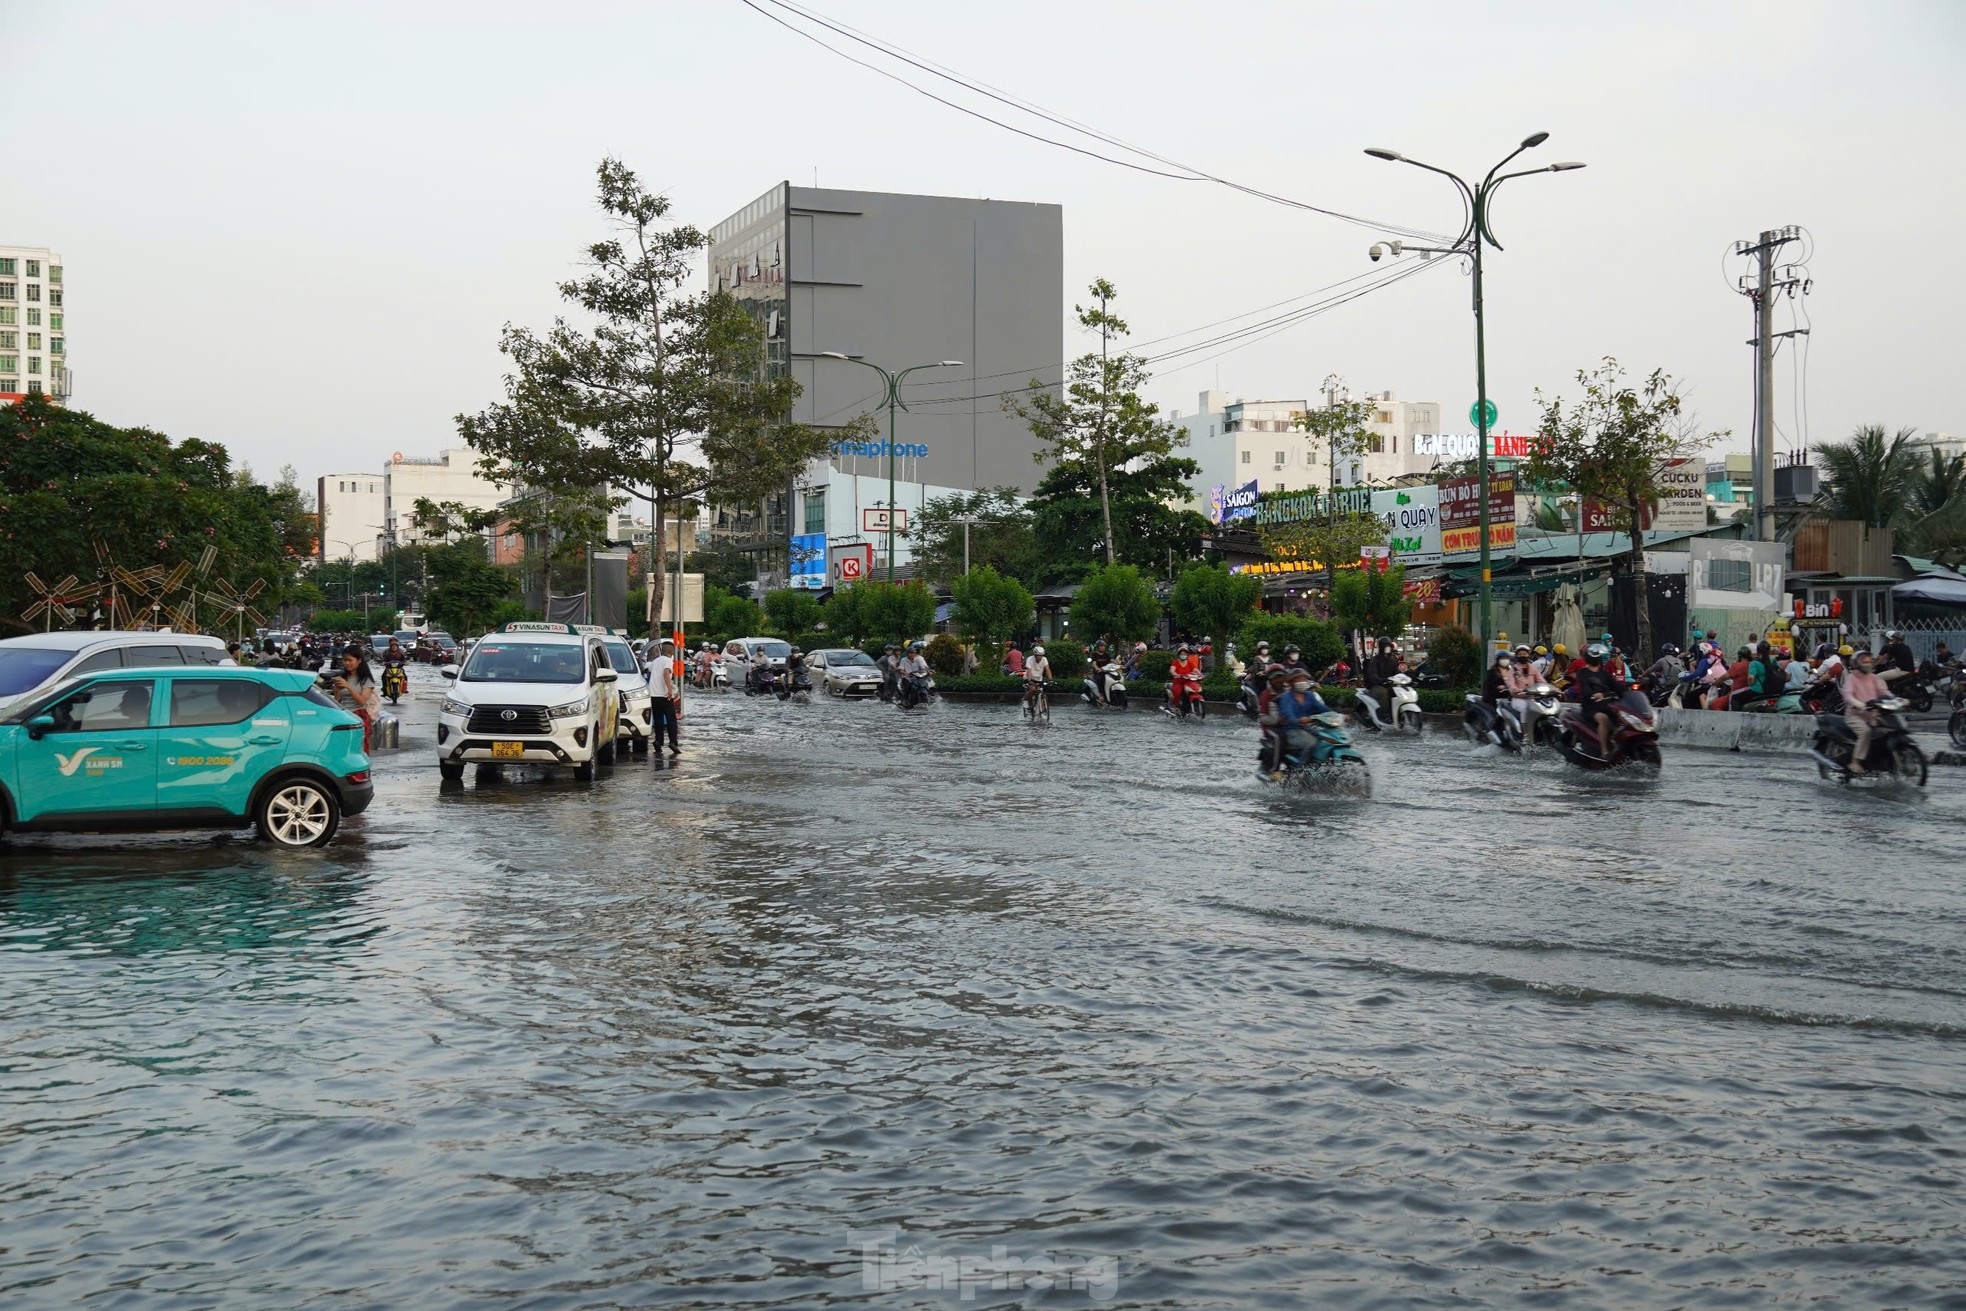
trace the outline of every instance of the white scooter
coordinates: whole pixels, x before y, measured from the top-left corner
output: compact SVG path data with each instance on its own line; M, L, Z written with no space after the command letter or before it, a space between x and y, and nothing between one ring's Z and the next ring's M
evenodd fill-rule
M1088 705L1117 709L1125 709L1127 705L1127 694L1123 680L1121 666L1116 662L1110 662L1103 666L1096 666L1083 677L1081 697Z
M1557 747L1561 737L1560 714L1560 699L1556 689L1546 682L1540 682L1530 689L1527 716L1521 724L1521 740L1524 744Z
M1417 693L1409 676L1399 672L1389 680L1391 691L1391 712L1389 717L1383 717L1377 696L1370 690L1361 688L1354 702L1353 715L1360 725L1377 732L1391 728L1394 732L1419 734L1421 730L1421 716Z
M710 670L710 689L716 691L726 693L729 689L729 679L723 662L719 660L712 663Z

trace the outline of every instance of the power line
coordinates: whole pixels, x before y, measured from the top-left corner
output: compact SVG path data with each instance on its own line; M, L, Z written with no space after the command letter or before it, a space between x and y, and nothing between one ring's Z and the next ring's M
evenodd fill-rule
M1027 138L1147 174L1173 180L1214 183L1266 201L1329 217L1375 231L1433 241L1447 241L1445 234L1370 219L1302 201L1245 184L1131 144L1115 136L1075 122L1027 100L1002 92L880 39L828 19L787 0L762 1L885 56L1039 120L1168 167L1155 168L1019 128L938 95L896 73L860 59L761 7L757 0L741 0L748 7L841 58L879 74L931 100Z

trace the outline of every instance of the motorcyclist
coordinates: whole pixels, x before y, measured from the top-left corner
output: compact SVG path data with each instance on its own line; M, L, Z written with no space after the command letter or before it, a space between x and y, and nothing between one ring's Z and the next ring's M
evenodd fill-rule
M1513 701L1514 687L1513 677L1514 663L1512 654L1505 650L1496 653L1485 675L1480 694L1483 701L1492 711L1499 708L1503 701Z
M1845 719L1855 738L1850 759L1850 773L1861 774L1866 772L1862 763L1867 754L1869 741L1875 729L1877 714L1873 703L1891 694L1887 685L1876 671L1877 658L1869 651L1856 653L1854 669L1844 677L1841 688L1845 709Z
M1393 687L1391 680L1399 671L1400 660L1395 645L1390 638L1380 637L1377 652L1365 662L1363 673L1366 692L1379 703L1381 721L1390 721Z
M1282 738L1278 729L1279 717L1275 703L1289 688L1289 675L1279 666L1270 670L1264 679L1258 702L1258 723L1262 725L1264 750L1263 771L1274 779L1280 776Z
M1612 716L1622 698L1625 686L1605 668L1608 652L1602 643L1593 643L1586 647L1582 658L1583 666L1577 673L1576 684L1579 694L1581 713L1586 722L1594 725L1598 734L1599 746L1604 758L1609 759L1612 740Z
M809 667L802 649L796 645L790 648L787 663L786 676L789 688L796 689L803 687L809 690L811 685Z
M1299 670L1291 676L1289 688L1273 705L1282 742L1280 761L1286 759L1301 764L1307 757L1313 742L1308 727L1315 716L1328 713L1328 707L1316 691L1310 674Z
M1167 693L1170 705L1178 707L1187 690L1186 685L1191 683L1198 691L1202 677L1201 659L1186 642L1178 646L1175 657L1170 663Z
M1904 638L1902 631L1893 629L1886 632L1886 641L1879 654L1876 663L1879 676L1889 683L1917 672L1917 660Z
M1027 705L1033 701L1039 691L1046 686L1051 677L1051 668L1042 644L1034 644L1024 662L1020 675L1024 681L1023 700Z
M1108 660L1094 660L1089 663L1087 675L1091 680L1099 705L1110 705L1110 693L1117 675L1108 672Z
M1555 643L1552 648L1543 667L1544 680L1562 696L1569 683L1567 646L1561 643Z
M1307 674L1310 672L1307 665L1303 661L1300 648L1293 643L1285 647L1282 653L1281 666L1288 673L1292 674L1301 671Z
M1510 697L1519 724L1526 724L1528 720L1530 699L1540 678L1533 666L1533 652L1527 643L1516 646L1508 674Z
M883 680L880 696L886 701L898 696L901 658L897 644L890 642L885 644L882 655L878 662Z
M907 679L918 700L926 700L928 694L929 666L925 656L925 644L917 640L911 646L907 654L900 662L899 674Z
M1660 649L1660 656L1646 672L1646 681L1653 689L1671 689L1684 671L1680 659L1679 647L1668 641Z

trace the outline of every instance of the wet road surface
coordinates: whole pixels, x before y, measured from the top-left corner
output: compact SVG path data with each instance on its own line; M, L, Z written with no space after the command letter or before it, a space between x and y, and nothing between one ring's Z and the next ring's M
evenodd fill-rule
M301 856L210 838L26 840L0 855L0 1307L1179 1306L1183 1307L1960 1305L1966 1301L1966 801L1966 771L1936 770L1927 793L1824 785L1800 758L1670 750L1661 778L1586 777L1551 760L1494 759L1449 738L1370 743L1374 798L1284 796L1253 781L1251 729L1068 710L1034 730L1006 706L777 705L734 696L691 699L675 768L632 757L590 787L518 773L441 789L427 749L436 682L420 670L400 752L380 758L377 802L324 853Z

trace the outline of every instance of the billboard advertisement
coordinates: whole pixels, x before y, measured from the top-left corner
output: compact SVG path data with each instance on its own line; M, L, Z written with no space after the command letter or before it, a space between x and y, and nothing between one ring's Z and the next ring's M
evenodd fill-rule
M821 532L809 534L798 534L790 536L789 571L790 586L797 589L820 590L828 585L827 535Z
M1239 487L1231 489L1223 485L1215 485L1211 490L1209 501L1209 517L1212 523L1222 524L1245 518L1255 518L1259 496L1257 479L1252 479Z
M1439 489L1434 483L1419 486L1374 490L1371 500L1371 510L1385 521L1393 562L1404 565L1437 563L1442 553Z
M1656 468L1654 477L1659 493L1658 506L1641 509L1641 530L1671 533L1697 533L1707 528L1707 467L1695 459L1676 459L1664 462ZM1629 531L1610 508L1595 500L1586 500L1584 507L1583 528L1586 532Z
M1463 477L1441 481L1438 485L1442 553L1447 555L1480 551L1480 482L1478 477ZM1511 472L1491 473L1489 480L1490 549L1509 549L1515 546L1515 475Z

